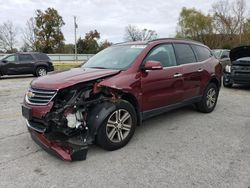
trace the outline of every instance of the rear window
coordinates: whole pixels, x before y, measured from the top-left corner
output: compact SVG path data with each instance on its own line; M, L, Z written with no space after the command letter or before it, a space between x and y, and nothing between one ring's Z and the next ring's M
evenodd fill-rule
M42 60L50 60L50 59L47 55L42 53L37 53L39 54L35 54L33 55L37 58L35 59Z
M210 58L212 55L211 51L205 47L196 45L191 45L197 58L197 59L199 62L204 61Z
M191 63L196 62L196 59L193 51L190 46L191 45L185 44L174 44L174 48L176 53L177 59L178 64L187 64Z

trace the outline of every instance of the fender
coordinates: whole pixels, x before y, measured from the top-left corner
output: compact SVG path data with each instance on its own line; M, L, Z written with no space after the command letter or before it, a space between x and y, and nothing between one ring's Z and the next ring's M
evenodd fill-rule
M110 101L107 101L100 103L96 105L91 109L88 111L87 122L87 127L88 125L90 135L94 138L105 119L109 116L108 115L116 109L116 104Z

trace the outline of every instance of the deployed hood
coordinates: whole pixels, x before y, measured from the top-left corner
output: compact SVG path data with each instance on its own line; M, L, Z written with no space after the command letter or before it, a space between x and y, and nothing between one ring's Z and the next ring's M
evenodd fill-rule
M235 48L230 51L230 59L232 62L237 60L238 59L246 57L250 57L250 46L243 46Z
M120 72L120 70L101 69L85 68L75 68L73 69L61 72L54 73L44 76L40 77L36 79L31 82L31 87L42 89L53 89L53 90L65 88L76 84L93 80L105 77L114 75Z

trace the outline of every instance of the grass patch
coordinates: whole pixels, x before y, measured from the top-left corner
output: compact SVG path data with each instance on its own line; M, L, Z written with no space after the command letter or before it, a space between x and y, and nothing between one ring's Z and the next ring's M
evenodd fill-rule
M65 70L73 68L80 67L81 63L55 63L53 64L55 71L61 70Z

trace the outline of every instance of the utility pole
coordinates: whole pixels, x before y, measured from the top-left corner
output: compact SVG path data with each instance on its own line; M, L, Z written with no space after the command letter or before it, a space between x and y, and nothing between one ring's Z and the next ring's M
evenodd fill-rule
M77 61L77 42L76 39L77 41L76 36L76 30L78 27L76 23L76 16L74 16L74 27L75 41L75 61Z

